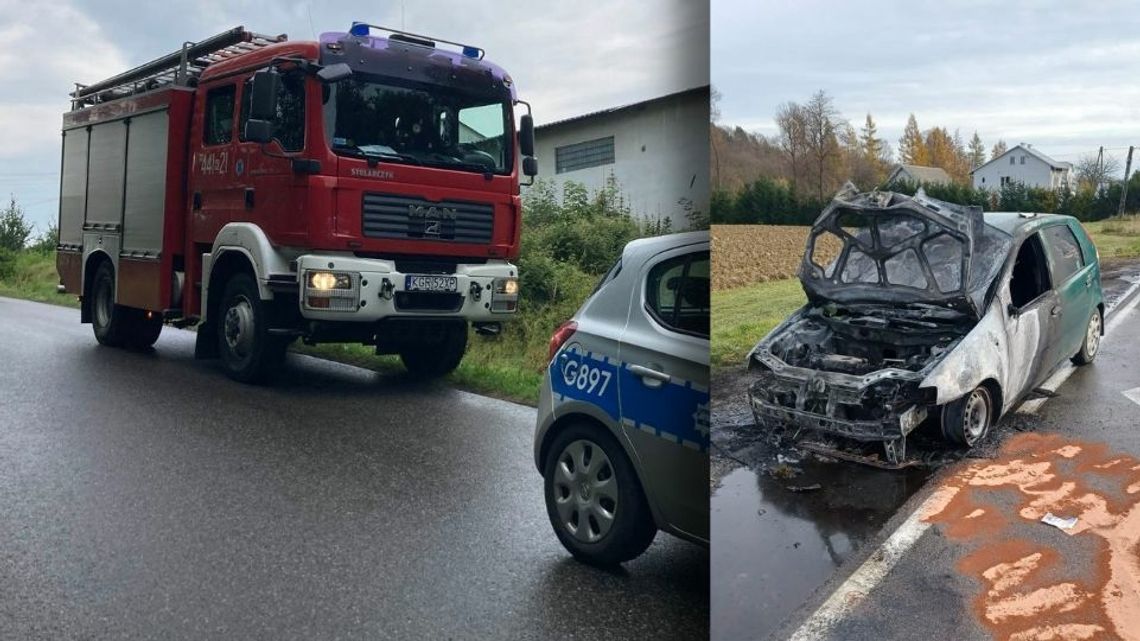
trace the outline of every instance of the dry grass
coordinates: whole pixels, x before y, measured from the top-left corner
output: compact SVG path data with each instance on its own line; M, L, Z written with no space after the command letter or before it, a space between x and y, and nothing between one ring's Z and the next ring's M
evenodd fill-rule
M810 227L806 226L764 225L713 225L711 229L712 245L712 289L721 290L794 277L801 261ZM840 249L838 239L823 236L831 242L817 242L816 259L820 264L827 264L837 256Z

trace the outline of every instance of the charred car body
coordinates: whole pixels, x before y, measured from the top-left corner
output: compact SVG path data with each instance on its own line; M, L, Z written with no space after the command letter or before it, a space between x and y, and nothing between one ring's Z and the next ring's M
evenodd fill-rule
M781 423L865 442L883 442L888 463L899 464L905 457L906 436L927 419L938 420L944 439L972 447L998 418L1017 404L1068 358L1081 365L1095 358L1103 330L1103 300L1097 251L1079 223L1069 216L991 212L930 199L920 190L914 197L888 192L857 193L850 185L824 210L812 228L799 274L809 302L762 339L748 356L749 370L758 376L748 393L759 426Z

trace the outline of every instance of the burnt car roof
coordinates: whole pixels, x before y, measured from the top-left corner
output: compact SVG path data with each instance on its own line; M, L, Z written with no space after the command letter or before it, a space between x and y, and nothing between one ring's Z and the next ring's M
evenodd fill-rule
M1019 238L1030 234L1044 226L1057 222L1066 222L1076 220L1073 216L1046 213L994 212L985 212L984 217L985 223L1001 230L1015 237Z
M893 192L858 192L850 183L842 189L814 222L799 273L806 294L813 303L830 302L846 303L931 304L948 307L980 318L987 304L990 286L999 273L1012 245L1011 233L1002 228L1012 223L998 217L993 225L984 217L980 208L963 206L930 198L920 189L914 196ZM827 264L815 250L829 241L839 244L838 256Z

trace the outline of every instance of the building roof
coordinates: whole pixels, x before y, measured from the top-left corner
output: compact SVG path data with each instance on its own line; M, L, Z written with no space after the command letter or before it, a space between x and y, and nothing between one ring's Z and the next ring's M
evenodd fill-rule
M710 85L706 85L692 88L638 102L591 112L535 126L536 131L569 124L578 121L605 115L615 114L624 111L638 109L653 103L665 101L690 94L703 94L707 97L710 92Z
M970 172L972 174L980 169L1004 158L1019 149L1035 157L1045 163L1052 169L1063 170L1072 168L1072 163L1061 161L1057 161L1037 150L1030 145L1024 143L1020 143L999 156L991 160L976 168Z
M943 184L952 182L952 179L948 173L941 168L906 164L900 164L892 171L887 180L888 183L894 181L899 173L905 171L918 182L925 183Z

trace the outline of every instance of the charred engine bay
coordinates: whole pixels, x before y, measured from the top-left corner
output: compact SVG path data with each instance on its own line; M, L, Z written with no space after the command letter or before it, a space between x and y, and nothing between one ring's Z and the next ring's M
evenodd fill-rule
M913 305L904 306L868 305L838 307L833 304L805 307L800 316L775 337L768 347L772 354L791 366L821 371L861 375L888 368L896 368L917 372L939 361L975 324L968 316L942 307Z

